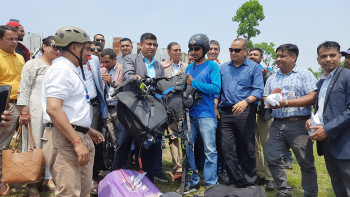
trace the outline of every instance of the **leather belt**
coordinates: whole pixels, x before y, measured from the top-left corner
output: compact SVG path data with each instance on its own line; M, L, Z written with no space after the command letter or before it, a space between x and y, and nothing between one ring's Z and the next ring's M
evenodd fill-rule
M16 104L17 102L17 100L15 99L9 99L9 103L13 103Z
M98 96L94 97L96 98L90 99L90 103L92 104L96 102L98 102Z
M300 120L306 120L310 118L310 116L294 116L296 117L281 118L275 118L273 119L279 121L294 122Z
M84 134L88 133L89 128L79 126L75 125L72 124L72 127L76 130L74 131L80 132ZM48 127L55 127L53 123L46 123L45 126Z

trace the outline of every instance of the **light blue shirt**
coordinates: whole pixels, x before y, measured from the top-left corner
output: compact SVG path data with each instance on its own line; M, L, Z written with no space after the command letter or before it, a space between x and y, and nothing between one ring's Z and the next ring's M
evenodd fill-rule
M106 93L105 97L106 95L106 100L107 106L115 106L117 103L117 98L114 98L110 96L115 92L113 91L115 91L113 87L111 86L113 85L111 85L106 82L105 83ZM115 74L117 67L117 65L115 65L112 69L108 71L108 73L112 78L113 79L115 78Z
M86 87L89 93L90 99L93 99L97 97L97 91L95 83L92 72L91 67L90 65L95 63L91 60L93 59L89 59L87 64L83 65L84 74L86 79L85 83L86 85Z
M331 81L334 74L337 69L334 69L327 77L323 74L321 77L321 80L323 80L323 82L319 91L318 98L318 110L316 114L319 118L323 126L323 118L324 104L327 91L329 84Z
M172 72L173 76L174 76L179 73L181 69L180 68L180 64L179 66L180 62L179 61L179 64L172 63Z
M288 92L293 85L295 89L295 95L297 99L313 91L318 90L316 85L317 81L314 75L309 71L305 69L299 68L296 64L291 72L287 74L283 74L280 69L278 72L270 76L267 81L265 87L263 96L268 96L274 88L282 88L283 99L287 99ZM306 116L311 114L311 106L307 107L292 107L273 109L272 116L276 118L283 118L299 116Z
M154 57L152 57L152 62L149 62L149 60L143 56L142 52L141 54L142 56L147 68L147 76L151 78L155 78L156 76L155 67L154 69L154 64L156 61Z

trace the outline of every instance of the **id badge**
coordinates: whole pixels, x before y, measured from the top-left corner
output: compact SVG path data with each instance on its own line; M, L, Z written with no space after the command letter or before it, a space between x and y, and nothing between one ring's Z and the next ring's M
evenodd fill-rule
M296 92L294 91L289 91L287 95L287 97L292 97L293 99L296 95Z

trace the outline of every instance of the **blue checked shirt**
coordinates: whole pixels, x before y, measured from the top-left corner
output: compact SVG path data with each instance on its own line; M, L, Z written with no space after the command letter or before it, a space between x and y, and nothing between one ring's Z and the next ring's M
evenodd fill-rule
M300 97L304 96L310 92L318 90L316 85L317 81L314 75L309 71L305 69L299 68L296 64L291 72L287 74L283 74L280 70L276 73L269 77L266 83L263 96L268 96L274 88L282 88L283 98L287 99L288 92L294 84L296 98L300 98ZM299 116L306 116L311 114L311 110L312 106L307 107L290 107L274 109L271 115L276 118L283 118Z

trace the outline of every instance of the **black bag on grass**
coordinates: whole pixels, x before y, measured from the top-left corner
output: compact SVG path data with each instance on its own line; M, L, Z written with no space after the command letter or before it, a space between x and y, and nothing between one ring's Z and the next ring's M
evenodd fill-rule
M252 186L245 188L236 188L232 186L220 185L216 185L209 188L204 192L204 196L207 197L266 197L265 193L264 192L260 186Z

